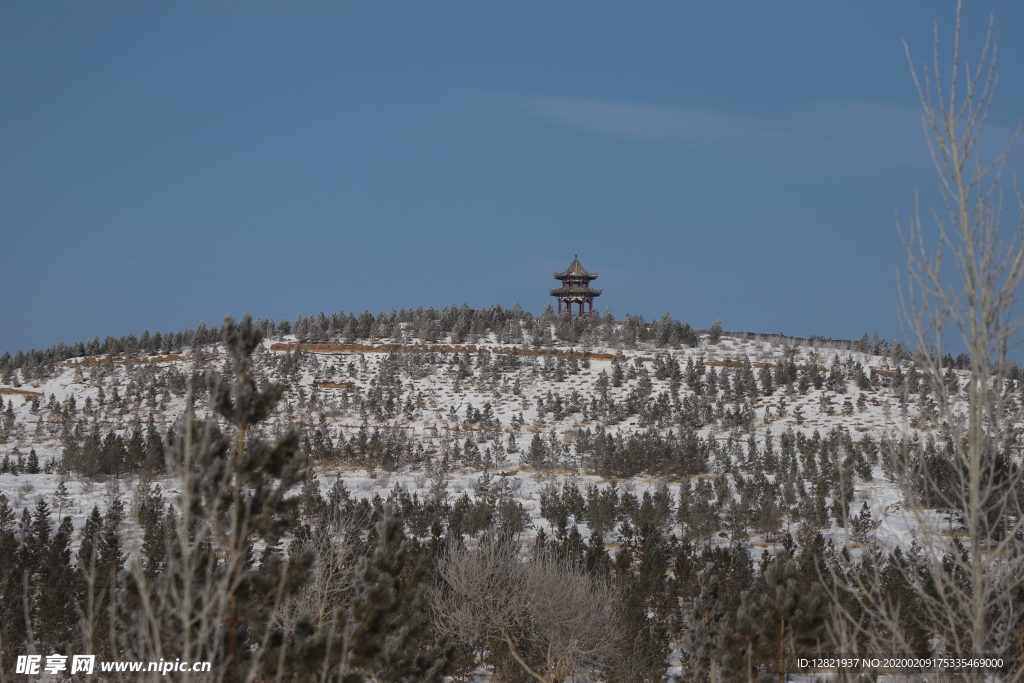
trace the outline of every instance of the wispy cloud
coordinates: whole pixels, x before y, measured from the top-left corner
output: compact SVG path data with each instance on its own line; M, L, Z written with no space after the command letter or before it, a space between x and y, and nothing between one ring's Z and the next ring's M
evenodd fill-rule
M863 160L917 167L930 166L930 158L922 130L920 112L916 107L870 102L830 102L805 105L788 112L755 116L751 115L595 99L488 94L488 99L512 106L530 115L578 130L621 139L696 147L712 147L749 152L782 153L789 157L829 159L833 162ZM989 125L988 136L993 144L1010 140L1011 130Z
M782 146L807 143L803 138L774 129L763 121L746 116L659 106L590 99L495 95L494 99L509 103L533 115L582 130L621 138L687 144L711 144L730 143L766 146Z

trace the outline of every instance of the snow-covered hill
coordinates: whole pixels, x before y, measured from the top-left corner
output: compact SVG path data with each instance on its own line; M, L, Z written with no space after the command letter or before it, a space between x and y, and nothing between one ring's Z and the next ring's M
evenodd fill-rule
M884 446L914 435L926 440L941 433L927 390L907 359L871 354L862 345L770 337L699 336L696 346L657 346L651 341L626 344L510 343L505 335L481 334L475 343L426 342L407 330L387 338L299 343L292 334L265 340L254 361L257 376L287 384L286 402L266 426L267 435L298 425L322 489L341 478L354 497L387 498L397 486L418 497L475 498L498 482L504 494L519 502L533 520L524 537L552 526L552 514L541 505L555 491L615 489L638 500L665 487L672 512L679 506L680 484L698 493L697 481L717 482L712 542L725 543L740 533L762 547L816 518L840 544L856 544L868 534L886 543L908 543L912 525L904 518L899 490L886 472ZM167 474L151 473L155 433L163 442L194 391L197 414L206 416L204 373L223 369L220 346L206 345L168 353L87 356L69 359L48 376L33 380L17 373L0 389L7 409L0 444L0 488L18 515L42 496L79 528L92 508L114 494L129 503L139 481L160 483L167 492L176 486ZM851 516L859 515L866 503L872 519L854 538L835 522L842 509L832 506L846 484L854 490L848 501ZM670 515L669 525L679 535L695 533L685 516ZM578 512L569 516L587 536L589 519ZM953 371L948 382L961 384L967 372ZM768 520L745 519L755 506ZM729 523L730 515L746 522L742 531ZM62 482L66 496L55 495ZM818 511L808 501L818 496Z

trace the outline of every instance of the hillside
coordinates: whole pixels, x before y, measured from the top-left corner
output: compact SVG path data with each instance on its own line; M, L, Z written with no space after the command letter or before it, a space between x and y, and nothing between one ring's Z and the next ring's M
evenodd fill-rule
M957 632L936 638L938 624L920 601L904 604L908 582L948 578L922 560L920 540L944 554L964 539L965 519L947 502L957 497L949 428L938 417L935 390L902 345L864 337L854 342L695 330L674 319L536 317L520 310L452 308L265 321L83 343L0 357L4 417L0 429L0 545L15 561L0 572L0 636L15 645L0 660L5 668L38 637L60 652L79 648L139 660L176 648L196 661L212 651L217 680L230 679L241 654L217 635L239 621L237 604L245 604L254 637L277 637L283 649L248 639L259 672L285 656L298 673L334 657L302 655L308 646L330 654L334 628L350 635L379 622L358 620L376 611L413 629L359 637L391 639L388 651L435 661L431 681L446 673L517 681L547 646L567 659L544 664L548 672L564 666L614 680L706 679L716 665L732 675L750 666L777 674L802 670L795 657L861 648L869 635L899 631L893 653L940 651ZM965 410L970 358L946 358L943 386L958 424ZM211 631L190 645L163 631L168 620L198 619ZM1019 423L1018 370L1012 370L1001 405L1010 422ZM1011 503L989 515L997 533L1016 517ZM897 623L870 606L875 597L899 606ZM378 591L393 581L422 585L390 598ZM377 654L350 666L369 675L382 665ZM190 585L201 602L182 601L178 585ZM507 630L510 623L531 624L516 636ZM856 622L861 636L840 635ZM416 632L418 645L396 645Z
M729 479L738 504L745 481L768 483L772 521L745 524L757 545L770 544L808 520L800 505L816 496L834 513L818 521L841 544L845 542L832 505L841 495L856 516L865 501L878 528L874 535L886 544L907 542L907 523L900 514L899 493L887 475L882 450L908 436L927 439L938 434L927 392L902 349L892 355L884 343L812 341L775 337L692 334L691 345L646 339L660 332L651 324L633 341L622 323L593 320L577 344L559 340L554 321L515 321L535 343L511 342L515 335L484 330L458 342L459 333L429 342L415 335L412 323L393 323L395 331L386 337L373 337L299 342L295 334L270 334L254 358L254 370L261 379L281 381L288 387L284 408L265 428L269 434L296 424L324 489L341 476L356 497L386 497L396 485L425 499L443 477L450 498L473 493L482 472L501 478L533 520L524 537L552 524L541 517L541 492L571 480L582 490L616 481L620 490L641 496L667 485L674 500L680 481ZM194 391L197 414L206 415L203 374L223 368L222 347L216 343L158 351L69 357L44 378L29 378L23 369L0 389L7 400L7 417L0 439L0 485L18 514L66 480L76 528L115 480L124 498L141 479L174 488L153 459L155 432L163 441ZM28 474L31 451L47 473ZM838 493L845 482L853 493ZM720 500L723 519L729 505Z

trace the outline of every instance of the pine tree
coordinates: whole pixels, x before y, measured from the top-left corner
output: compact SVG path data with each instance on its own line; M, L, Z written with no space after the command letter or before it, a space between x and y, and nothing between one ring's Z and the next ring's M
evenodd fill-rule
M95 563L97 543L102 525L102 518L98 506L94 506L81 531L81 540L78 552L76 558L76 563L80 570L84 570Z
M758 372L759 379L761 383L762 391L765 395L772 395L774 392L774 383L771 369L767 363L762 364Z
M454 656L454 648L448 645L446 639L434 633L430 619L426 569L423 559L417 561L412 555L412 543L405 538L400 520L387 506L376 526L377 543L371 555L360 559L356 572L355 598L348 613L341 614L340 631L343 635L339 674L343 683L354 683L365 680L385 681L389 683L438 683L449 672Z
M851 519L851 533L855 541L862 543L866 541L870 532L874 530L875 526L867 501L864 501L861 511L857 516Z
M41 473L39 459L34 448L31 449L26 463L25 472L28 474L36 474Z
M533 467L537 469L543 469L547 464L549 455L547 447L541 435L538 433L534 435L527 453L527 462Z
M697 574L698 592L691 609L681 648L685 658L681 680L691 683L705 683L708 679L713 667L717 668L717 664L721 657L720 642L726 630L728 619L721 603L719 581L715 564L709 562Z
M142 553L144 557L146 575L153 579L162 570L166 559L166 543L164 523L165 515L165 502L159 485L146 486L139 494L138 515L138 522L143 530Z
M731 656L728 660L726 669L749 679L751 673L763 666L781 683L785 683L787 671L791 671L797 657L821 653L827 641L825 627L828 614L825 595L816 581L807 586L803 584L795 561L785 553L769 560L762 573L758 591L745 592L737 616L735 629L729 632L726 639Z
M708 340L709 344L715 345L719 343L723 333L722 323L716 319L709 330L709 335Z
M278 383L258 387L251 375L251 355L261 343L262 335L248 316L238 325L228 317L221 328L230 380L212 372L207 379L212 409L229 423L232 445L215 423L198 421L189 409L180 422L171 458L182 490L164 569L156 579L147 579L143 566L137 564L127 576L118 611L123 630L122 646L139 659L176 658L212 661L216 675L224 681L242 680L255 670L290 676L314 666L308 655L315 642L323 643L323 634L311 634L308 619L300 615L288 631L268 630L269 614L303 586L312 562L312 552L299 553L287 559L272 551L258 567L254 565L252 547L257 542L274 549L298 515L299 497L289 495L304 479L304 460L294 428L273 444L249 436L251 429L269 415L285 391Z
M165 458L163 442L159 433L155 426L152 413L147 424L145 446L145 457L146 465L151 473L161 473L165 471Z
M719 506L713 498L713 490L711 485L707 480L698 479L694 488L689 509L690 513L687 526L695 540L707 542L713 534L721 528L721 521L719 515Z
M126 559L120 536L120 527L123 520L123 503L114 495L105 514L101 517L98 507L94 508L82 531L82 539L78 554L77 580L80 585L80 608L84 617L82 625L85 633L83 641L87 651L111 658L117 650L116 639L117 622L110 618L115 599L123 585L120 574Z
M676 513L677 520L684 529L689 522L691 513L690 501L691 495L691 489L689 479L684 479L679 486L679 495Z
M0 636L4 645L0 650L0 665L6 671L13 671L17 654L24 654L24 645L27 635L27 629L25 619L25 574L27 570L25 548L18 538L17 517L4 494L0 492L0 557L5 558L0 564ZM29 522L21 525L22 530L29 527Z
M611 558L605 546L603 535L598 531L593 531L586 549L585 562L587 569L594 575L600 578L606 578L610 575L611 563Z
M75 572L70 562L71 558L70 544L73 531L70 516L64 516L56 532L50 538L39 561L37 579L39 589L34 596L34 610L36 638L47 652L62 651L69 647L77 634L78 618L74 610L69 608L74 603L79 587Z

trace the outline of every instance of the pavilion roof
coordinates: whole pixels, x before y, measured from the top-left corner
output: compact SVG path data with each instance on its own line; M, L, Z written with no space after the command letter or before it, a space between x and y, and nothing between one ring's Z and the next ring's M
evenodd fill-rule
M599 290L584 286L571 286L569 287L563 287L550 290L550 295L555 296L570 296L575 295L596 297L601 295L602 290Z
M583 278L590 280L595 279L599 276L597 273L591 273L586 270L579 261L578 253L566 271L559 273L554 273L554 279Z

